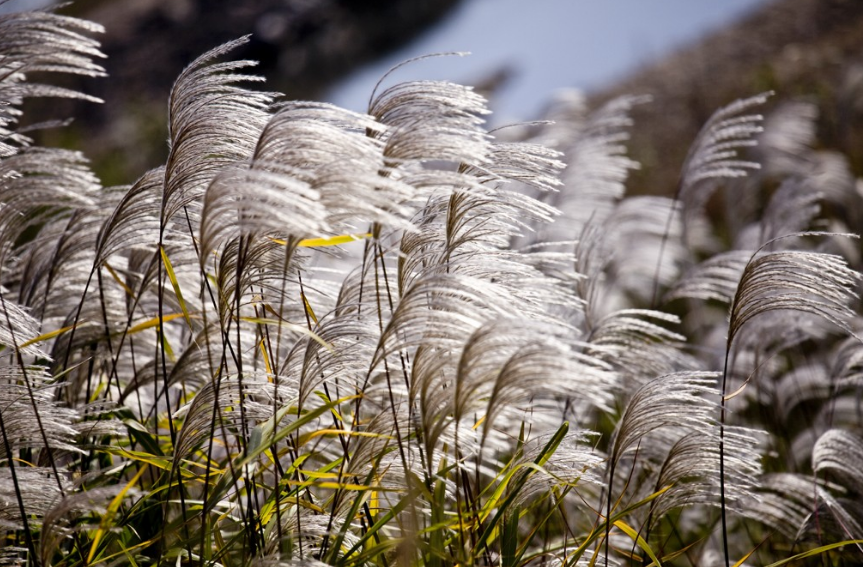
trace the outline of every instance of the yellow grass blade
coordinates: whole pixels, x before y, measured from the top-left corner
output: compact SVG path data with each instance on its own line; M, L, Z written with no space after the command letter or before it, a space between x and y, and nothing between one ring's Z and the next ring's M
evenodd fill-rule
M354 483L349 483L333 481L320 481L320 482L312 480L308 481L296 481L291 479L287 479L283 482L289 486L293 486L303 488L312 486L325 489L361 491L374 490L383 490L384 487L378 486L363 485Z
M863 539L856 539L854 540L848 540L821 546L808 551L797 554L793 556L771 564L766 567L777 567L826 552L835 549L849 545L854 545L859 546L863 543Z
M476 430L485 422L486 416L484 415L472 426L472 430Z
M311 305L307 299L305 293L301 293L302 298L306 312L314 323L318 325L318 319L315 314L313 310Z
M143 451L138 451L126 449L118 447L102 446L99 451L106 453L141 462L166 471L172 471L173 463L170 457L152 455ZM184 468L179 468L180 472L186 478L201 481L193 472L189 471ZM191 463L185 460L182 462L192 465L196 465L206 469L205 464Z
M91 563L98 548L99 543L108 526L108 524L115 514L127 492L136 484L147 469L142 466L139 471L111 501L102 520L93 540L87 562L88 566Z
M141 323L135 325L128 330L126 334L134 334L150 328L158 327L159 323L159 317L155 317ZM185 315L181 313L171 314L163 315L162 320L164 322L169 322Z
M131 298L135 298L133 291L122 280L115 270L106 262L104 262L103 265L112 277L124 290Z
M747 553L738 561L732 566L734 567L741 567L757 549L757 547L751 550Z
M635 541L635 542L650 558L657 567L661 567L662 564L649 545L638 532L627 524L622 520L617 520L613 525L617 527Z
M122 555L127 555L125 556L130 557L129 552L139 548L146 547L154 543L159 540L161 536L157 534L157 536L148 540L143 541L125 548L120 551L108 556L102 558L100 562L102 563L106 563L111 560Z
M265 339L261 339L259 345L263 358L267 375L270 377L273 375L272 367L270 361L267 349L265 343ZM272 379L268 380L272 382Z
M73 329L77 325L71 325L46 333L42 334L27 341L19 345L19 349L22 349L37 343L52 339L53 338Z
M160 246L160 251L163 262L165 266L168 277L171 283L185 319L190 329L193 330L190 316L174 271L171 263L164 248Z
M301 247L319 247L339 245L364 239L370 237L372 233L363 233L359 234L353 234L339 235L330 237L303 239L297 244ZM281 245L285 245L286 241L282 239L277 239L273 238L272 241Z

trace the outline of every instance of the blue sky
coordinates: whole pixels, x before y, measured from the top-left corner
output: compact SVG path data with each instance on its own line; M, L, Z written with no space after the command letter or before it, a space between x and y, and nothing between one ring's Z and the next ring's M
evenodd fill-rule
M0 14L20 11L30 9L35 9L50 5L54 3L54 0L9 0L0 6Z
M594 90L676 48L696 40L705 33L737 18L767 0L464 0L444 20L397 52L357 70L332 88L325 99L353 110L365 111L369 95L378 79L391 67L409 58L437 52L470 51L471 57L428 59L401 69L390 80L397 81L412 79L447 79L471 85L505 65L515 73L493 101L494 123L535 119L555 90L566 87ZM53 0L13 0L0 6L0 13L50 4Z
M354 110L364 111L371 91L378 79L392 66L411 57L435 52L470 51L470 57L428 59L399 70L391 79L396 82L411 79L448 79L467 84L478 81L502 66L509 66L515 73L493 104L497 121L534 119L555 90L564 87L575 87L587 90L596 89L624 75L629 71L701 36L706 32L740 17L765 0L466 0L443 21L396 53L360 69L335 86L327 96L330 101Z

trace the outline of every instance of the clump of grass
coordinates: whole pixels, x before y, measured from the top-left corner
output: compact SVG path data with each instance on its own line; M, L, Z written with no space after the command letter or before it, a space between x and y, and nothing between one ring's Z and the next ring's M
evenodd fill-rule
M434 80L378 86L364 115L316 102L278 102L278 95L249 89L251 61L224 60L244 38L216 48L191 63L178 79L169 98L169 158L128 187L102 187L76 152L36 147L17 125L24 96L85 96L28 82L27 73L45 70L99 75L96 26L46 11L0 17L0 339L5 353L0 371L0 522L3 563L43 565L188 564L213 565L326 564L342 567L406 565L533 565L777 563L813 556L836 563L859 561L863 448L857 399L861 362L857 291L860 281L853 215L822 215L820 203L859 205L860 197L843 163L811 149L812 139L762 145L760 164L739 154L759 139L765 94L720 109L691 147L675 198L624 197L630 108L646 100L626 97L592 113L564 97L553 110L555 122L489 132L484 127L486 102L468 87ZM729 197L727 210L705 214L715 191ZM808 111L779 114L778 122L806 119Z

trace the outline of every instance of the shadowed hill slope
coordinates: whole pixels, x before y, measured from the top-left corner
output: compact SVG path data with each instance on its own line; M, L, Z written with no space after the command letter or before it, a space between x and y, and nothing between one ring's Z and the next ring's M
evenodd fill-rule
M112 183L127 179L163 160L166 126L160 118L163 114L170 87L178 73L201 53L220 43L251 33L251 41L238 52L238 57L259 61L256 72L268 79L265 88L283 92L288 99L316 99L324 89L359 65L393 50L447 14L459 0L243 0L143 0L127 1L80 0L61 8L61 12L93 21L105 26L105 34L98 38L107 57L103 62L110 79L97 81L63 77L65 86L102 98L107 104L96 105L74 101L33 101L35 115L77 118L70 128L46 131L41 139L48 145L82 147L105 182Z
M630 77L590 97L593 107L622 94L650 94L653 99L651 104L640 105L633 113L637 125L630 145L632 157L644 165L631 179L631 189L639 193L667 194L674 186L688 146L714 110L735 99L764 91L775 90L774 102L795 99L815 103L820 110L817 138L822 147L839 150L847 155L856 175L863 173L863 2L852 0L778 0L767 4L737 23L715 32L706 38L638 71Z

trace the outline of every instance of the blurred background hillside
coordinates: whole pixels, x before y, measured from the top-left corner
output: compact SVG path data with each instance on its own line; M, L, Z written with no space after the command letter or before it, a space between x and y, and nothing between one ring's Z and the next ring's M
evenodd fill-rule
M102 39L110 79L85 79L74 86L107 101L104 105L58 101L32 101L52 116L76 118L70 127L42 132L43 143L82 148L106 184L127 183L165 158L166 100L173 79L195 56L228 39L250 33L254 39L238 56L261 60L260 73L268 78L268 87L294 98L325 99L361 112L375 83L390 66L411 57L441 51L472 51L472 57L429 59L399 71L392 81L414 78L444 78L477 86L491 99L494 125L541 118L556 89L573 87L584 90L592 107L622 93L651 94L654 102L638 107L631 152L645 166L630 181L632 191L666 194L672 192L685 151L700 126L715 109L735 99L774 89L774 105L789 99L813 102L820 109L817 144L845 152L856 175L863 175L863 2L856 0L725 0L721 2L682 0L613 0L606 2L558 0L366 0L80 0L60 10L101 23L108 29ZM4 12L51 2L47 0L13 0L0 7Z

